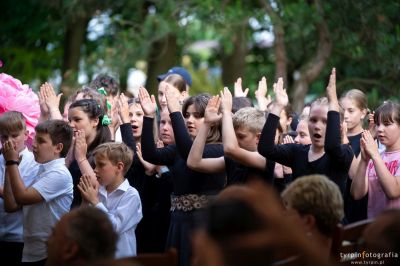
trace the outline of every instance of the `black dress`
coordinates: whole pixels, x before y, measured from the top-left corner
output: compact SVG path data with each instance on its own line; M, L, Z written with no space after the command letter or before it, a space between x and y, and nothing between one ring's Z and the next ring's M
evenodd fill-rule
M144 160L157 165L166 165L170 170L173 187L173 193L171 199L174 204L172 204L171 220L167 242L167 248L174 247L178 250L180 265L185 266L190 264L191 248L191 234L195 226L194 220L202 209L201 200L206 199L216 194L224 187L225 181L225 173L210 174L206 174L194 171L187 167L186 162L193 142L188 133L181 112L175 112L170 114L171 122L173 127L176 143L163 148L156 148L153 139L153 118L144 117L143 122L143 129L141 141L142 145L142 151ZM223 156L223 148L222 144L206 144L204 149L203 158L217 158Z

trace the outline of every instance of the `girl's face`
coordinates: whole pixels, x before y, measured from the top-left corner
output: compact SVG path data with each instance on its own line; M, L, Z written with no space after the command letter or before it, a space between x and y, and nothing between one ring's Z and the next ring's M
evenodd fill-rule
M175 143L174 133L169 115L169 111L165 110L161 112L160 117L161 118L160 123L160 137L164 144L168 144L167 145Z
M144 113L142 109L140 104L138 104L134 103L136 104L131 104L129 107L129 112L130 122L132 126L132 133L135 139L140 139L142 133L143 121L143 117Z
M85 133L86 139L89 139L97 134L97 126L99 122L98 118L94 119L90 119L87 113L86 113L79 107L73 107L75 108L70 108L68 112L68 118L70 126L73 128L75 134L77 130L83 130Z
M199 130L203 124L204 122L204 117L201 117L200 113L196 111L194 104L190 105L189 105L185 113L183 114L186 121L187 128L191 137L194 139L196 137Z
M294 140L296 144L297 143L299 144L306 145L311 144L311 140L309 131L308 126L308 124L306 120L300 120L296 129L297 135Z
M356 105L355 101L349 98L343 98L340 103L344 111L344 121L346 122L347 126L348 133L354 133L352 132L355 131L361 131L359 132L354 132L355 133L359 133L362 131L362 122L366 115L366 110L362 110Z
M389 149L400 141L400 125L399 125L395 122L383 123L385 122L380 121L376 126L377 136L379 141Z
M160 105L161 110L167 108L166 91L167 84L168 86L170 91L172 91L176 98L178 98L179 101L183 100L183 96L181 92L175 87L163 81L160 82L158 89L158 101Z
M310 114L308 123L308 127L311 140L312 143L315 147L322 148L324 147L325 136L327 119L328 107L327 105L313 105L310 110Z

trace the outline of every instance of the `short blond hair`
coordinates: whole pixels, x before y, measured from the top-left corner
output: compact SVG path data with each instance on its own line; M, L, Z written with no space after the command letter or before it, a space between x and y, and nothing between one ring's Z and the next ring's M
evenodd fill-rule
M240 128L247 128L253 133L258 133L262 131L264 125L266 120L264 112L253 107L245 107L240 109L232 116L233 125L235 129Z
M344 212L343 199L339 187L325 176L316 174L298 178L287 187L282 193L282 197L284 204L298 211L300 215L304 215L309 214L314 216L319 231L325 235L330 236L333 232L335 227L341 220L344 216Z
M123 143L109 142L102 144L95 148L96 149L92 152L94 157L99 156L104 156L108 158L114 165L118 163L118 162L122 162L124 165L124 174L126 174L130 167L133 161L133 152L128 146Z

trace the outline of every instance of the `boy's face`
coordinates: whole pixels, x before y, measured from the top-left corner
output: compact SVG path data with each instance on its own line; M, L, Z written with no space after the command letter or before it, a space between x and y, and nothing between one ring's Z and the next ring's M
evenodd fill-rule
M257 151L257 147L259 139L257 135L249 130L247 127L240 127L235 129L235 133L239 146L243 149L250 151Z
M116 165L111 162L106 155L98 154L95 157L95 166L96 164L94 171L100 185L107 186L111 184L115 181L117 176L121 174L120 171L121 173L117 163Z
M49 134L47 133L43 133L37 132L32 146L33 150L34 157L36 162L43 164L48 162L52 160L60 158L60 154L62 150L62 144L60 143L53 145L52 141Z
M25 142L28 138L28 131L26 130L22 130L20 131L4 133L0 133L0 139L2 146L7 141L11 141L14 147L14 148L18 153L22 151L25 147Z

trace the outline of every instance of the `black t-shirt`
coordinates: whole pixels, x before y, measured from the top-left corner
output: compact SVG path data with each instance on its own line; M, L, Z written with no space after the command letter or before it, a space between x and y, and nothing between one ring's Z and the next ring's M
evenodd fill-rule
M308 161L308 153L311 145L291 144L275 145L274 141L277 127L279 122L279 117L273 114L269 114L266 122L262 131L258 148L259 153L267 158L267 160L271 160L281 164L292 168L292 174L293 180L304 175L317 174L321 174L325 175L338 185L343 195L344 195L348 173L354 155L350 145L341 145L340 124L340 117L338 112L333 111L329 111L325 138L324 155L320 158L311 162Z

